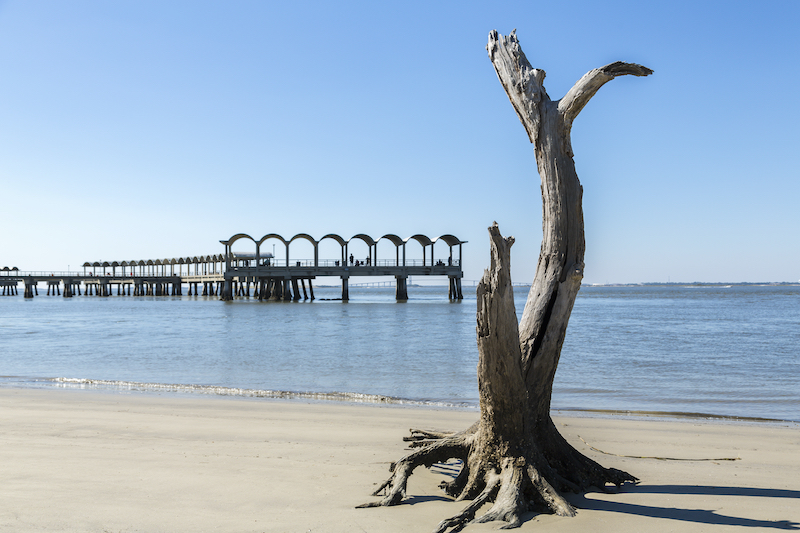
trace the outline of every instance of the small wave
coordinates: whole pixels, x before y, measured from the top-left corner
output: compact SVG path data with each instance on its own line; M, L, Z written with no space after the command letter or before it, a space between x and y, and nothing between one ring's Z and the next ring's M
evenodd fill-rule
M443 408L475 408L473 404L423 400L413 400L382 395L348 392L309 392L281 391L204 385L149 383L129 381L58 377L45 380L64 388L71 388L126 391L181 393L203 394L210 395L249 398L293 399L303 400L326 401L373 404L385 404L403 406L421 406Z

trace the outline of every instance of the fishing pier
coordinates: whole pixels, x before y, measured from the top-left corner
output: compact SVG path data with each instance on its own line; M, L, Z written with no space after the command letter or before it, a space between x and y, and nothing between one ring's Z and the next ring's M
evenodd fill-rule
M24 284L24 298L38 296L38 283L47 284L47 295L62 295L66 297L81 295L113 296L181 296L186 285L190 296L217 296L226 302L238 298L256 298L260 300L287 301L314 299L312 280L322 277L339 278L341 283L341 301L348 301L350 279L356 277L394 277L395 295L398 301L408 300L408 277L431 276L447 277L448 283L448 298L456 300L463 299L461 283L463 276L461 257L463 241L452 235L445 235L432 239L419 234L404 239L391 234L375 239L362 233L346 240L336 234L329 234L317 240L307 234L298 234L288 240L274 233L256 239L246 234L238 234L219 242L225 247L222 254L149 260L85 262L83 274L74 272L21 272L15 268L4 267L0 272L0 294L5 295L18 295L18 284ZM313 258L295 259L290 253L292 243L301 240L313 246ZM329 239L338 245L337 258L320 260L320 244ZM355 259L350 250L354 240L367 245L368 253L364 259ZM408 244L422 246L422 259L406 259ZM446 246L445 253L437 258L434 246L437 242ZM272 244L273 252L261 252L266 243ZM274 252L277 245L282 245L282 258ZM377 254L380 242L382 255Z

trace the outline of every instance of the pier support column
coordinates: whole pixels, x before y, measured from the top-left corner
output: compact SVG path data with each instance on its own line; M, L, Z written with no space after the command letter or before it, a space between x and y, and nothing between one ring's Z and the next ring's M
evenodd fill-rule
M34 282L26 280L25 281L24 298L33 298L34 296L34 292L33 288Z
M263 289L262 300L269 300L271 296L272 288L272 278L263 278Z
M313 301L315 298L313 290L312 281L309 277L308 283L309 282L310 299Z
M221 300L228 301L233 300L232 287L232 279L226 278L224 282L223 288L221 292Z
M293 280L292 278L292 288L294 295L292 300L296 301L300 299L300 293L298 283L298 279L294 278Z
M344 277L343 275L342 280L342 301L349 301L349 277Z
M404 301L408 299L407 286L407 276L395 276L396 280L396 300L400 301Z
M286 301L291 301L293 297L291 287L290 285L291 281L290 279L284 279L283 282L283 300Z
M302 287L304 300L307 300L308 298L308 294L306 290L305 281L305 280L301 278L300 281Z
M283 300L284 290L284 284L282 279L274 278L272 280L272 294L271 299L274 300L279 301Z

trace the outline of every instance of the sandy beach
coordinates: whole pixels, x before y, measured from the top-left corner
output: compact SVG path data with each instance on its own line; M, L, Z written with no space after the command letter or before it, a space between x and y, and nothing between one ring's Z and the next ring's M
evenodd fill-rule
M328 403L309 403L152 394L112 394L63 390L1 389L0 394L0 531L151 532L202 531L243 532L427 532L466 505L443 497L436 484L448 475L448 468L419 469L410 481L408 503L393 508L355 509L355 505L371 500L371 487L388 476L388 463L406 453L402 438L411 427L460 430L474 421L478 413L471 412ZM617 418L559 418L556 422L569 442L605 465L628 470L642 481L618 494L592 493L568 498L580 509L576 518L530 514L520 531L599 532L644 531L800 530L800 428L797 424L713 423L697 420L658 421ZM621 457L626 455L683 459L740 458L735 461L684 461ZM468 526L466 532L494 531L501 523Z

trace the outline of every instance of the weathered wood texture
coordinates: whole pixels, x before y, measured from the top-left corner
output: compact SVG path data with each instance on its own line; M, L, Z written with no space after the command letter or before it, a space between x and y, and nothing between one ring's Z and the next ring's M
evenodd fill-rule
M492 432L501 435L521 435L524 430L524 409L519 408L521 398L526 397L525 384L522 378L519 337L510 272L510 251L514 238L503 239L496 224L489 229L491 240L491 266L485 273L477 289L477 342L480 355L477 372L478 378L481 418L483 426L492 428Z
M572 516L576 512L558 491L583 491L589 487L637 481L627 472L605 468L581 454L562 438L549 416L552 386L571 311L583 277L584 235L581 188L572 157L570 130L575 117L602 85L621 75L647 76L653 71L639 65L617 62L589 72L559 101L551 101L543 85L545 71L531 68L513 32L506 38L493 31L489 36L488 53L503 86L533 145L541 182L543 206L543 239L535 277L519 325L516 318L510 272L510 251L514 238L503 238L496 224L490 227L491 263L477 289L477 340L479 351L478 377L481 417L473 427L454 435L412 429L411 446L421 448L392 465L392 476L373 494L385 497L364 507L398 504L405 495L407 479L416 467L456 457L464 462L458 477L441 485L448 495L472 502L459 514L440 523L435 533L458 530L471 521L504 520L507 528L521 525L521 514L531 509L543 509L564 516ZM478 509L487 502L494 502L486 513L475 519Z
M586 104L602 85L621 75L647 76L652 70L637 64L616 62L591 71L582 77L561 100L552 101L544 88L545 71L531 66L521 48L514 32L505 38L494 31L490 34L487 50L498 77L508 96L534 147L541 184L543 212L543 238L536 272L519 326L523 371L532 402L537 405L535 417L548 416L552 384L571 311L583 277L585 244L582 205L582 189L574 165L570 134L573 121Z

